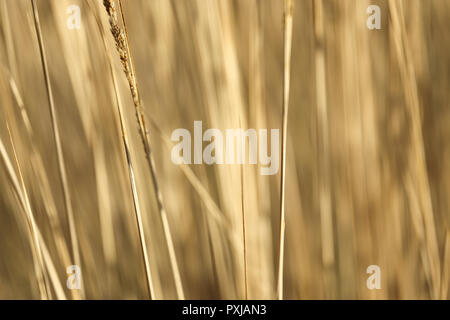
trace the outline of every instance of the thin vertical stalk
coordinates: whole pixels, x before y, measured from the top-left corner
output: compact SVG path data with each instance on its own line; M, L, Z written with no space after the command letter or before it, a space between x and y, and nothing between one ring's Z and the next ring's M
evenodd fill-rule
M244 273L244 284L245 300L249 299L248 298L248 280L247 259L247 254L246 233L246 229L245 208L244 183L244 175L243 164L241 167L241 203L242 209L241 207L242 217L242 227L243 247L243 251Z
M450 285L450 229L448 229L446 235L446 239L444 249L443 265L442 269L441 286L440 300L447 300L448 298L448 292Z
M243 255L244 277L244 295L246 301L248 298L248 281L247 254L246 231L245 207L244 178L244 164L242 164L240 169L241 195L241 204L242 226L242 233L243 251ZM241 123L239 120L240 124L241 129L242 128ZM243 154L246 150L242 150Z
M130 48L127 29L122 6L122 2L118 0L123 29L119 25L114 0L104 0L104 5L108 14L112 33L116 43L116 47L119 53L124 71L128 81L135 108L139 131L140 136L143 144L147 161L151 174L153 187L156 194L157 205L162 221L164 234L167 245L177 294L179 299L184 299L184 293L174 247L167 216L163 203L163 198L158 181L153 157L151 150L149 131L146 125L146 121L139 92L132 54Z
M278 273L278 280L277 293L279 301L283 299L284 253L285 231L285 204L286 182L286 164L287 142L287 132L290 85L290 73L291 55L292 41L293 19L293 13L294 7L293 0L285 0L284 5L284 69L283 88L282 123L282 150L281 173L280 209L280 227L279 250Z
M30 161L33 168L41 185L40 191L43 201L50 223L55 241L58 248L58 253L64 266L70 265L70 254L63 234L59 217L57 213L55 201L50 189L50 183L44 167L44 163L41 155L38 151L35 142L35 137L33 128L31 124L30 119L17 85L12 75L6 68L2 66L8 78L11 90L18 106L21 116L28 138L31 142L30 157ZM59 295L59 297L63 297L65 295ZM49 272L51 276L50 269Z
M392 27L390 28L394 43L402 82L403 86L404 96L411 123L411 129L412 141L410 153L411 162L409 166L417 182L416 183L425 234L425 252L426 257L425 262L429 265L430 273L429 279L431 291L430 294L433 299L438 299L440 292L440 267L439 248L437 240L436 227L434 219L432 199L428 174L421 115L419 95L415 68L412 58L412 51L407 36L403 7L402 1L390 1L389 5Z
M319 203L321 232L322 252L322 263L325 269L325 287L329 288L334 286L332 271L335 259L334 255L333 222L331 203L330 178L329 149L329 128L327 99L326 76L325 53L325 32L323 0L318 0L314 2L314 31L316 43L315 52L315 71L317 115L318 139L318 167Z
M53 133L56 147L58 163L58 167L61 180L61 186L63 193L64 202L68 220L70 236L73 254L74 263L81 268L81 261L73 211L71 203L71 198L69 190L66 170L61 140L59 131L59 127L56 116L56 112L54 103L51 83L48 68L45 49L37 6L35 0L31 0L32 7L34 18L35 29L38 40L39 47L46 87ZM83 282L80 289L81 298L85 298Z
M125 120L123 114L123 109L119 94L118 82L113 67L113 61L106 41L106 37L101 26L100 19L94 10L92 10L102 39L105 54L107 57L109 70L113 84L117 110L118 120L121 133L122 142L126 158L131 190L133 198L134 211L137 224L141 249L145 270L148 295L150 299L154 299L155 297L154 287L152 279L152 274L148 254L145 237L143 230L142 216L140 207L133 166L132 164L127 132L125 125ZM90 2L87 3L91 6Z
M30 240L38 286L41 299L46 300L49 298L49 294L47 284L45 280L45 271L40 244L37 231L37 227L28 197L24 192L24 186L21 172L19 167L20 182L14 170L3 143L0 138L0 157L15 191L17 199L18 199L24 213L29 231L30 236ZM14 145L12 145L16 164L18 164ZM11 136L9 130L9 126L7 125L10 138L12 143Z

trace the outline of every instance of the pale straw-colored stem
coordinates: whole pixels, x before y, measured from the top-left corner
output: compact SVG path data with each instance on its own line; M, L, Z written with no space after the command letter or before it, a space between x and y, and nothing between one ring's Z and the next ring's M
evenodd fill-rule
M81 268L81 260L75 223L69 188L65 163L57 118L55 104L54 104L52 88L48 68L45 47L42 35L42 33L37 6L35 0L31 0L36 34L38 39L41 61L44 75L52 127L53 134L57 152L58 166L61 182L61 186L63 193L64 202L68 220L71 243L72 247L74 264ZM83 281L81 280L80 296L84 299L85 298Z
M123 112L123 107L120 99L118 83L113 67L113 61L107 45L106 36L101 25L101 22L95 10L92 10L101 36L105 54L107 57L109 70L113 84L117 109L118 121L121 133L122 143L126 158L131 190L133 198L133 203L135 216L139 235L139 240L144 264L146 279L148 294L150 299L155 299L155 295L151 269L146 242L145 234L143 228L142 217L136 184L133 166L132 164L130 150ZM90 2L88 2L89 6L92 8Z
M279 300L283 299L284 252L285 232L285 211L286 177L286 164L287 142L287 131L289 104L290 82L291 47L292 48L293 14L294 5L292 0L285 0L284 5L284 67L283 90L282 117L282 142L281 179L280 202L280 227L279 250L277 295Z
M128 81L135 108L139 131L144 148L147 161L151 174L153 187L156 194L156 199L158 208L162 222L164 234L167 245L177 294L179 299L184 299L184 293L171 233L166 212L163 203L163 198L156 174L156 170L153 157L151 150L149 131L146 125L146 121L143 110L141 98L139 92L132 54L130 48L127 29L122 6L122 2L119 0L119 4L120 12L123 28L119 26L114 0L104 0L104 5L108 14L112 33L116 43L116 47L119 53L123 68Z
M0 155L1 161L8 175L9 180L12 183L13 189L24 213L29 231L31 247L32 251L36 276L41 299L45 300L49 299L49 294L44 274L45 272L40 243L38 236L36 223L28 197L24 190L24 185L20 169L18 166L20 179L16 175L14 168L8 155L5 147L0 138ZM12 144L16 165L18 165L17 158L14 146ZM9 126L7 124L9 133Z

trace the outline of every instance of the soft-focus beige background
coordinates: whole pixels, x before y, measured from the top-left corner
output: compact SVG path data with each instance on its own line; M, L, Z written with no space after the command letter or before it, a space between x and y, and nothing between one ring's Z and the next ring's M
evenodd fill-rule
M446 0L295 0L286 173L286 236L284 296L289 299L413 299L448 298L450 246L450 2ZM244 128L281 128L283 72L283 0L131 0L123 3L139 85L149 124L158 177L169 221L186 298L244 298L243 274L240 166L189 166L207 193L201 195L180 167L170 162L171 145L164 142L175 128L193 129L193 120L202 120L205 128L239 128L239 118ZM60 0L37 0L64 155L81 256L84 286L87 299L123 299L148 298L132 201L108 62L92 9L100 15L120 87L142 209L157 299L177 298L166 242L137 128L131 96L113 42L102 1ZM30 0L0 0L0 138L12 160L13 152L7 129L8 123L32 208L60 282L65 289L71 248L44 79ZM258 166L244 166L249 299L275 299L278 258L280 174L261 177ZM25 218L4 167L0 165L0 299L40 299ZM381 6L382 30L369 31L366 26L366 9L370 3ZM82 29L68 31L66 7L72 3L81 7ZM366 289L366 267L377 264L381 269L381 290ZM31 136L19 107L19 94L33 130ZM323 19L313 19L319 4L323 4ZM317 36L323 24L323 43ZM17 85L17 95L12 90L12 81Z

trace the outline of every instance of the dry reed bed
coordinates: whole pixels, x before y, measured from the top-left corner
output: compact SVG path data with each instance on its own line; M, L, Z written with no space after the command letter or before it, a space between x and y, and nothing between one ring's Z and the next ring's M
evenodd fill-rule
M368 0L217 1L115 1L21 0L0 2L0 157L1 162L0 232L4 237L0 244L0 298L72 299L87 298L360 298L365 299L448 298L450 257L449 214L450 167L449 94L450 37L445 33L450 15L450 6L446 0L379 0L382 11L382 31L368 31L365 25ZM191 129L194 120L203 120L203 128L280 128L280 172L274 176L260 176L259 166L177 166L172 163L170 133L177 128ZM83 290L66 289L66 267L71 264L81 265ZM382 290L366 290L366 268L375 263L382 269ZM82 9L82 29L66 29L66 6L75 3Z

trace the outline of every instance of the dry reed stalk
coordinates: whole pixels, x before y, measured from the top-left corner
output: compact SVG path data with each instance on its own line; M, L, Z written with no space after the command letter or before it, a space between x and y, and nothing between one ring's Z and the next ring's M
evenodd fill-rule
M289 104L290 82L290 73L291 55L292 41L293 19L293 15L294 5L293 0L285 0L284 5L284 67L283 90L282 121L282 132L281 177L280 206L280 229L279 248L278 271L278 281L277 292L279 301L283 299L284 252L285 232L285 204L286 182L286 164L287 142L287 132Z
M248 277L247 272L248 274L247 267L247 254L246 233L246 229L245 208L244 183L244 175L243 164L241 167L241 203L242 207L241 211L242 215L242 227L243 249L243 253L244 275L244 284L245 300L249 299L248 298Z
M102 244L105 260L109 267L113 267L117 262L116 242L114 232L114 223L112 214L110 182L106 156L107 150L104 142L102 138L96 130L98 128L96 125L96 129L92 130L92 149L96 151L93 153L95 172L97 198L99 211L98 215L99 215Z
M104 115L98 105L99 101L96 92L96 87L101 84L94 82L95 78L90 72L96 68L90 56L90 47L92 39L88 33L90 25L88 20L82 23L89 28L82 28L74 33L66 28L67 16L60 14L68 8L69 1L51 1L51 8L53 15L56 33L59 35L62 57L67 68L67 75L70 80L70 88L74 95L74 103L81 121L82 128L81 132L85 135L87 142L86 147L91 151L95 182L95 192L100 226L101 243L107 269L104 275L109 278L111 271L117 263L116 240L114 236L113 211L111 204L111 197L114 186L110 183L107 165L107 159L105 155L110 150L105 150L105 138L103 133L106 123L103 119ZM92 246L83 249L85 259L92 254ZM85 264L85 274L93 271ZM84 240L80 237L80 247ZM79 210L81 218L81 212L86 210Z
M440 265L439 250L436 232L430 186L427 169L425 149L423 137L422 121L420 112L420 105L415 68L412 58L412 53L407 36L403 7L402 1L390 1L389 6L391 17L391 34L393 38L403 87L403 91L407 109L410 117L412 142L411 144L409 169L412 175L416 180L414 185L418 195L420 207L421 220L423 224L425 248L424 257L425 270L429 268L430 272L429 280L430 284L431 296L434 300L439 297L440 277Z
M204 110L204 115L212 127L228 127L238 122L238 115L242 113L244 107L240 79L236 43L234 35L234 13L229 1L211 1L195 0L193 8L186 3L185 10L186 14L179 13L180 20L188 22L193 11L198 13L194 30L195 37L194 46L194 58L200 68L199 79L202 90L201 101L209 107ZM242 265L240 257L242 250L240 203L241 196L239 190L239 167L217 166L214 170L215 189L223 212L232 225L228 228L208 231L211 236L214 258L214 264L221 295L227 298L239 296L243 280L241 276ZM237 238L237 247L230 247L228 239ZM189 31L183 30L183 34L189 37Z
M245 291L244 299L247 300L248 298L248 274L247 257L247 253L246 234L246 230L245 209L245 205L244 194L243 187L244 189L244 184L243 171L242 173L241 185L242 195L242 226L243 248L243 254L244 276L244 293Z
M35 142L34 130L29 119L28 113L25 106L17 85L11 73L2 65L3 68L8 78L11 90L18 106L26 131L28 138L31 143L30 154L30 161L41 187L39 189L50 223L55 241L58 248L58 253L63 264L67 266L70 265L70 254L65 240L63 234L59 217L57 213L55 201L51 192L49 179L47 175L43 160L41 155L38 151Z
M182 163L179 167L189 182L197 193L200 199L203 203L211 215L216 224L222 228L227 230L232 228L230 220L224 214L203 184L192 170L188 165ZM151 123L154 128L159 134L164 144L169 150L173 145L173 143L167 134L165 134L159 126L156 120L151 117L149 117ZM240 241L240 237L238 233L231 231L229 235L232 245L236 251L242 251L242 242Z
M27 190L25 184L15 146L8 122L7 123L7 129L14 158L18 172L22 190L22 194L28 209L29 217L29 222L32 227L33 237L35 237L36 247L38 257L43 268L44 282L46 286L46 290L48 295L48 299L53 299L49 283L51 281L58 300L65 300L66 298L59 278L55 269L51 258L46 247L45 242L41 235L33 214Z
M17 66L16 55L14 47L13 35L11 30L11 26L9 17L10 13L8 9L7 1L1 1L0 8L1 17L3 22L2 25L4 30L5 44L7 59L10 66L11 72L15 78L18 76L17 70Z
M82 21L82 25L86 25L88 28L82 28L74 32L67 29L67 16L60 13L66 10L70 2L69 0L63 0L61 1L50 1L49 3L52 14L52 21L54 25L54 33L58 35L60 46L58 48L67 68L66 74L70 82L70 88L74 96L74 104L78 112L81 122L82 128L81 132L85 134L87 142L87 146L93 150L97 147L96 143L98 140L98 129L101 127L95 123L95 116L99 108L96 107L95 83L94 82L95 77L92 77L90 73L94 68L92 64L89 55L90 38L87 32L89 28L89 21ZM93 152L96 169L99 161L97 156L100 152ZM109 188L105 188L101 193L107 193ZM103 212L98 213L101 216Z
M264 16L263 1L257 0L247 1L249 13L249 75L248 79L249 111L248 115L249 125L253 128L261 128L268 127L268 122L266 100L267 92L265 70L266 57L265 48ZM252 283L250 293L254 290L258 293L257 299L268 299L273 298L276 286L274 279L276 275L276 271L272 262L274 261L273 251L273 229L271 209L270 184L265 177L258 174L261 168L258 164L255 169L257 170L255 187L256 193L255 210L258 214L256 218L259 226L257 228L258 246L258 250L254 250L254 254L257 255L257 261L253 262L253 258L249 257L249 266L256 262L259 268L252 270L252 276L255 280ZM253 190L248 185L246 190ZM258 287L253 289L254 284Z
M41 240L38 236L38 231L37 224L34 218L28 194L23 176L20 164L13 139L10 127L8 121L6 121L6 125L8 133L10 143L12 148L14 160L17 168L20 185L22 189L22 193L28 210L27 211L29 214L29 225L30 223L33 238L33 242L36 243L36 251L38 260L41 267L42 273L44 278L44 282L46 289L47 299L52 299L52 292L49 284L48 273L45 267L44 261L43 259L40 241Z
M326 199L321 207L322 247L322 262L324 273L322 277L323 286L328 298L342 297L351 299L355 297L358 283L355 281L357 244L354 243L355 232L360 232L367 235L367 239L371 239L370 234L365 226L369 224L369 219L365 219L359 224L361 231L355 229L354 214L363 210L367 211L362 205L366 200L366 185L370 183L366 177L365 159L362 155L362 149L366 144L361 140L368 135L364 134L362 126L364 110L370 110L370 106L362 96L367 96L373 101L371 93L371 77L362 82L364 86L360 85L360 68L367 69L363 59L366 57L365 44L366 33L362 34L363 39L358 39L359 33L359 23L362 29L367 32L366 23L352 19L360 9L355 5L356 1L347 1L343 5L338 34L343 35L338 39L329 41L329 51L333 53L337 49L341 51L339 61L342 68L342 73L335 69L335 63L331 62L326 72L325 62L320 54L319 50L326 50L322 39L324 35L315 37L319 42L315 48L317 57L316 68L321 71L316 73L316 95L317 105L316 118L318 142L318 167L317 178L319 189L319 195ZM328 96L333 97L335 90L332 86L326 87L326 79L337 72L341 73L339 93L342 98L342 108L339 114L340 120L333 120L342 124L342 139L338 138L328 122L328 116L332 117L332 108L328 106ZM342 141L342 176L333 183L330 166L332 145L337 141ZM333 186L335 213L323 209L328 207L331 196L328 196ZM365 250L361 257L361 261L373 260L372 250ZM325 109L328 115L319 117L319 109ZM346 286L337 286L337 281L345 282ZM334 250L333 231L335 231L336 245ZM364 0L360 6L366 8ZM323 222L329 221L328 227ZM330 238L325 238L330 231ZM355 132L362 133L355 136ZM373 289L370 293L375 294ZM372 74L366 70L368 75Z
M327 269L325 282L331 282L331 269L334 263L333 219L332 212L329 166L329 129L327 103L326 72L325 59L325 49L324 12L322 0L318 0L314 2L314 33L316 41L315 56L316 97L317 110L317 114L319 161L318 171L319 183L319 202L322 251L322 260L323 266Z
M134 211L137 224L141 249L145 271L148 294L150 299L155 299L154 286L152 280L152 274L148 254L144 230L142 221L142 217L137 190L133 166L132 164L127 132L126 133L125 120L123 114L123 109L119 93L118 81L114 72L113 64L113 60L108 48L106 37L101 24L100 18L97 13L93 8L90 2L88 3L95 18L97 26L101 36L105 54L107 58L109 70L113 84L114 90L114 94L116 102L119 127L121 132L122 144L123 145L126 158L131 190L133 198Z
M179 299L184 299L184 293L177 261L174 247L167 216L163 203L163 199L156 174L156 170L150 144L149 130L147 129L145 117L139 93L132 55L130 48L127 30L121 0L118 1L119 5L123 29L119 26L114 0L104 0L104 5L108 14L111 28L111 32L114 38L116 44L116 48L120 56L123 68L128 81L135 108L139 131L144 148L147 161L150 171L153 185L156 195L157 205L162 221L164 234L168 249L170 261L177 293Z
M189 166L182 163L179 167L189 182L197 193L200 199L204 204L207 209L211 214L213 219L219 225L223 228L227 229L231 229L231 223L227 216L223 213L214 200L208 191L203 184ZM165 146L170 149L173 145L173 143L169 137L169 135L165 134L156 120L152 116L147 114L151 124L153 127L159 134L163 141ZM239 239L239 235L236 233L232 233L231 236L232 244L236 247L235 250L240 251L241 243Z
M244 165L242 164L240 168L241 196L241 204L242 226L242 233L243 255L244 277L244 295L246 301L248 298L248 290L247 257L247 253L246 232L246 228L245 209L244 176ZM241 121L238 122L240 122L240 126L242 129ZM245 150L243 150L244 155L245 154Z
M14 168L10 160L5 147L1 139L0 140L0 154L3 165L13 186L13 189L18 200L25 215L25 220L27 224L33 257L34 265L41 299L46 300L49 298L49 294L47 284L45 280L45 271L40 243L37 232L38 228L36 224L29 200L24 188L24 184L19 166L19 172L20 180L16 174ZM16 164L18 165L17 159L14 146L12 144ZM9 134L9 125L7 129Z
M49 74L45 49L37 6L35 0L31 0L35 29L38 40L41 61L44 75L50 114L52 125L52 129L56 147L58 162L58 167L61 180L61 186L63 193L64 202L68 220L69 230L73 254L74 264L81 268L81 261L75 224L69 189L61 140L60 138L59 127L56 117L56 111L54 103L51 83ZM81 299L85 297L84 290L84 286L82 283L80 290Z
M200 199L203 203L208 211L210 212L211 216L217 225L224 229L231 229L231 223L229 219L224 214L203 184L189 166L185 164L181 164L179 167L189 182L197 193ZM173 145L173 143L167 134L164 133L155 119L150 116L150 122L154 128L159 134L164 144L169 150ZM230 237L231 243L234 248L237 252L242 250L242 243L239 238L240 238L239 234L235 232L230 232Z
M37 150L34 140L34 132L26 109L23 100L13 76L5 66L1 66L7 77L13 95L15 99L25 126L28 137L31 142L31 152L30 161L33 168L37 175L38 181L42 183L40 188L39 188L50 223L61 260L65 266L70 264L70 256L62 231L59 218L56 212L56 206L52 195L50 191L50 186L47 174L46 174L41 154ZM39 229L37 229L42 251L43 258L47 272L58 300L66 300L65 293L44 240L41 235ZM11 145L13 145L10 129L8 131L10 135ZM14 61L9 63L13 65ZM26 192L24 184L24 192Z
M440 300L447 300L448 298L448 291L450 287L450 230L448 230L446 234L446 237L444 249L443 265L442 269L441 286Z
M40 229L37 229L37 233L42 246L42 253L45 264L50 280L52 283L54 291L55 291L56 297L59 300L67 300L64 290L53 262L50 254L43 238L39 230Z

